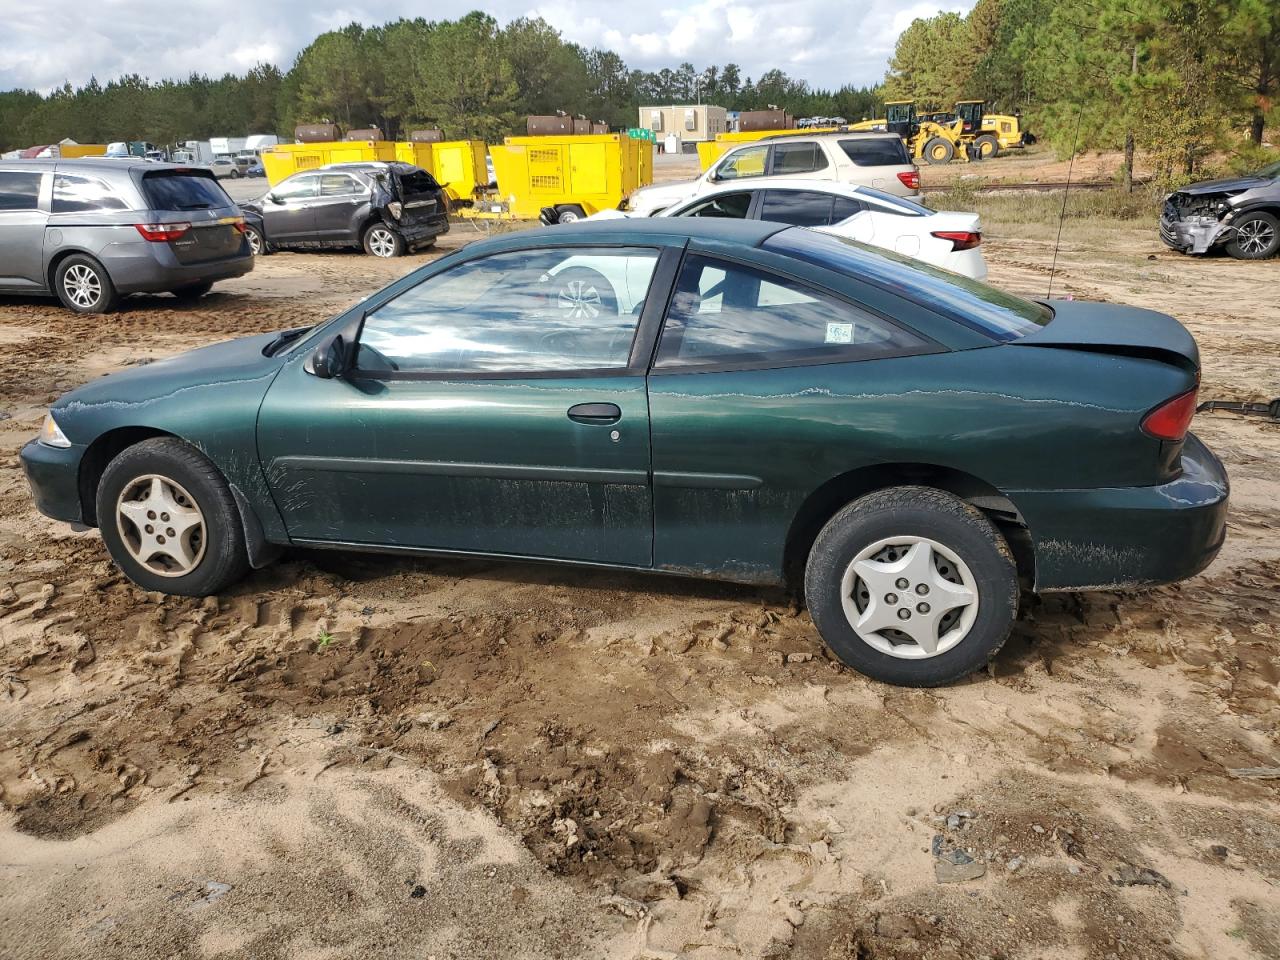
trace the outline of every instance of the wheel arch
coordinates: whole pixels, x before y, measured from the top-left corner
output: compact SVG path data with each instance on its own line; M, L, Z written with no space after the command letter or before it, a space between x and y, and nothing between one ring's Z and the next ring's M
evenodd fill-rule
M171 438L189 444L185 438L166 430L147 426L123 426L106 431L93 440L81 458L78 473L78 489L83 523L88 526L99 526L96 510L97 489L108 464L123 451L146 440L158 438ZM210 459L210 463L230 489L237 508L251 566L256 569L267 565L280 553L281 548L267 540L259 517L248 497L228 479L217 463Z
M1015 504L999 489L973 474L954 468L929 463L893 463L860 467L832 477L810 493L792 519L784 546L783 575L788 588L800 590L803 586L805 562L818 534L834 515L851 502L874 491L896 486L913 485L930 487L948 492L978 508L1000 531L1013 551L1020 580L1034 582L1035 561L1033 544L1025 521Z
M55 279L57 270L61 263L73 255L81 255L92 259L101 266L110 279L110 271L96 253L80 247L68 247L58 249L49 259L45 273L45 277L48 291L56 292L56 283Z

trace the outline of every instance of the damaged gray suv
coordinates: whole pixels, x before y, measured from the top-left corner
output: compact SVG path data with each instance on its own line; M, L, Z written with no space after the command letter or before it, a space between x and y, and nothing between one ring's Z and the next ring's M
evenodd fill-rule
M1167 246L1185 253L1198 254L1223 246L1231 256L1240 259L1266 259L1280 252L1280 162L1276 162L1253 174L1238 178L1208 181L1188 186L1166 197L1160 223L1161 238Z

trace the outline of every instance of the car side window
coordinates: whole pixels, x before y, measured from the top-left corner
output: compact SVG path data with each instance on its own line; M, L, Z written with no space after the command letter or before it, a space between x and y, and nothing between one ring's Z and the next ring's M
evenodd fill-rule
M0 172L0 212L37 210L42 173L21 171L19 172Z
M70 213L128 209L127 204L103 181L97 178L64 174L56 174L54 178L53 195L51 209L52 213Z
M929 348L926 340L860 307L797 282L762 270L698 255L686 256L660 339L655 369L660 371L732 366L766 366L772 364L844 362L915 353Z
M813 141L805 143L794 143L778 142L773 145L770 169L771 175L787 175L808 173L824 169L829 165L826 157L819 144Z
M272 194L279 199L292 200L310 198L316 196L319 177L312 175L310 176L296 177L285 181L272 190Z
M852 198L838 196L835 199L830 223L835 224L840 223L861 212L868 209L867 205L860 201Z
M361 330L356 370L374 378L399 373L435 375L445 374L540 373L626 369L632 343L659 254L658 249L570 247L503 253L468 261L430 277L368 315Z
M753 195L749 192L742 193L724 194L701 200L691 205L677 215L681 217L701 217L746 219Z
M839 141L840 146L847 157L857 166L909 165L911 161L901 138L885 138L845 139Z
M716 170L715 180L727 180L764 175L769 149L766 145L738 149L732 152L724 159Z
M345 174L326 174L320 177L320 196L325 197L357 195L365 191L363 185L354 178Z
M832 222L833 198L831 194L814 191L788 190L767 190L760 208L759 219L799 226L826 226Z

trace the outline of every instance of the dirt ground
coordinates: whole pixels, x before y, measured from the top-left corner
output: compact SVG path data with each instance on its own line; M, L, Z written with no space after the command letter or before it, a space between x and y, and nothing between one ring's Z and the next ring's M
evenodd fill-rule
M110 317L79 318L47 302L0 298L0 954L7 958L632 958L862 960L977 958L1280 958L1280 780L1240 776L1239 770L1280 766L1280 425L1219 415L1198 417L1194 428L1226 461L1234 485L1229 539L1218 561L1194 581L1140 592L1050 596L1026 605L1014 637L986 673L944 690L910 691L873 684L830 660L805 613L780 593L708 583L495 563L293 554L220 597L202 601L145 594L122 579L94 532L76 534L33 511L16 455L58 393L112 370L220 339L322 320L431 256L385 262L354 254L277 254L191 308L164 297L134 299ZM1205 362L1203 398L1263 399L1280 393L1280 264L1185 258L1164 251L1151 224L1116 223L1065 236L1054 292L1172 311L1198 336ZM1052 253L1052 230L1016 232L988 221L987 255L998 286L1043 297ZM939 884L940 853L965 849L976 879ZM444 250L480 235L460 224Z

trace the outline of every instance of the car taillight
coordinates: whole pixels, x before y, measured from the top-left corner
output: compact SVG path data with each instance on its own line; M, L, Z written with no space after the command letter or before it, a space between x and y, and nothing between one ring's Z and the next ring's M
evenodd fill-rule
M164 242L180 238L192 227L189 222L172 223L135 224L136 229L145 240L153 242Z
M1141 422L1141 429L1150 436L1163 441L1179 441L1184 438L1196 409L1198 386L1162 403L1147 414Z
M918 170L913 170L909 172L901 172L897 174L897 177L904 186L910 189L918 189L920 184L920 179Z
M953 251L958 251L976 248L981 244L981 234L977 232L965 231L934 231L931 235L936 238L951 241L953 245Z
M244 220L240 219L233 222L232 226L238 233L243 234L247 233L247 226Z

